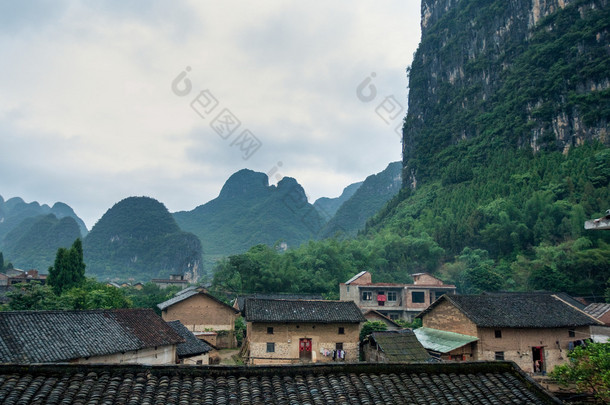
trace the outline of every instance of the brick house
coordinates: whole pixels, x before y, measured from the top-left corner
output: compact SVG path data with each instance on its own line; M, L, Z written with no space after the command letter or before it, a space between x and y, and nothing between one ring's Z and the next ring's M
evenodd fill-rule
M248 364L281 364L305 362L357 361L359 354L359 340L360 324L366 320L356 305L352 302L313 300L282 300L248 299L245 304L245 318L247 326L246 337Z
M463 360L506 360L513 361L526 372L550 372L557 365L567 361L567 351L584 340L590 338L590 326L600 324L595 319L551 293L500 293L476 295L445 295L417 316L422 319L423 327L456 333L478 338L472 344L470 357Z
M386 330L399 330L404 328L402 326L386 316L375 310L368 310L363 314L367 321L374 322L383 322L386 326Z
M74 363L133 364L166 365L175 363L177 345L185 341L151 309L116 309L114 310L56 311L16 311L0 312L0 363L18 363L22 364L67 362Z
M603 323L603 325L595 325L591 327L591 336L594 342L604 343L610 342L610 303L592 303L585 307L584 311L591 316Z
M210 353L214 350L211 346L204 341L199 339L178 320L167 322L172 329L185 340L183 343L179 343L176 348L176 363L179 364L202 365L206 365L210 364L209 357Z
M212 296L203 290L192 289L185 292L178 292L175 297L157 305L162 312L162 318L166 321L171 321L178 320L189 330L199 337L211 332L215 333L212 344L219 348L231 348L236 347L235 328L235 322L238 312L236 309Z
M427 273L412 274L413 284L373 283L370 272L364 271L359 273L346 282L339 285L340 301L354 301L362 311L375 310L394 320L401 319L410 321L419 313L444 294L455 294L456 289L454 285L446 285L439 279Z

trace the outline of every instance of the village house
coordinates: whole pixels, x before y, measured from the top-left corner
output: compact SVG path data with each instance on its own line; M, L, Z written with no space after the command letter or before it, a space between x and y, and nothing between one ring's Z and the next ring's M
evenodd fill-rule
M374 310L368 310L363 314L367 321L374 322L383 322L386 326L386 330L399 330L404 328L399 324L393 320L382 314L378 311Z
M151 282L163 289L176 286L182 289L188 287L189 281L185 278L183 274L177 274L171 275L169 279L152 279Z
M477 337L465 335L458 333L423 327L421 327L414 330L414 333L419 341L432 357L439 360L448 361L467 361L472 359L475 345L474 344L478 339Z
M178 320L168 322L168 325L179 335L186 341L177 345L176 352L176 363L179 364L202 365L210 364L209 357L210 353L214 350L211 346L204 341L199 339Z
M526 372L535 373L544 373L552 371L555 366L568 361L567 352L576 345L584 344L590 337L590 326L600 324L597 320L551 293L497 293L477 295L444 295L417 317L422 319L423 327L457 333L479 339L471 343L469 356L459 360L504 360L513 361Z
M207 341L218 348L234 348L237 344L235 334L235 321L239 311L219 300L201 289L189 289L185 292L179 292L171 299L157 305L162 312L162 318L166 321L178 320L199 338Z
M147 404L344 404L501 404L527 405L562 404L559 400L549 394L538 384L509 362L479 362L471 363L427 364L423 363L401 364L314 364L290 366L222 367L76 365L41 365L34 367L19 365L0 365L0 403L22 404L31 403L60 403L64 405L89 403L138 405Z
M247 299L245 306L245 318L247 326L246 337L246 350L249 364L283 364L301 362L359 361L359 338L360 324L366 320L356 305L350 301L296 300L281 300Z
M35 281L45 285L46 281L47 275L39 274L38 270L34 269L27 270L15 269L8 269L5 274L0 273L0 286L10 286L21 283L25 283Z
M245 305L246 300L251 298L260 299L276 299L299 300L322 300L323 298L321 294L305 294L283 293L274 293L270 294L254 293L256 294L238 295L233 303L233 307L243 313Z
M371 275L368 271L362 271L346 282L340 284L340 301L354 301L363 312L373 309L393 320L401 319L411 321L419 313L444 294L455 294L456 289L454 285L446 285L439 279L427 273L419 273L411 275L414 280L413 284L373 283Z
M605 343L610 342L610 303L592 303L585 307L584 311L591 316L603 323L603 325L595 325L591 326L591 337L594 342L601 343Z
M422 362L431 360L431 356L422 345L411 329L405 329L398 331L383 331L373 332L362 341L362 350L365 361L370 362L382 363L397 362Z
M0 312L0 363L55 363L59 362L82 363L167 365L176 363L176 347L185 340L150 309L116 309L111 310L59 311L18 311Z

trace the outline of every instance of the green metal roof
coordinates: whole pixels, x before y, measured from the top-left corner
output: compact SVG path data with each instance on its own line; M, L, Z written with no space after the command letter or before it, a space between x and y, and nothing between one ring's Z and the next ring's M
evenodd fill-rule
M415 329L414 332L420 342L427 350L431 350L442 353L447 353L479 339L477 337L429 328L421 327L422 328Z

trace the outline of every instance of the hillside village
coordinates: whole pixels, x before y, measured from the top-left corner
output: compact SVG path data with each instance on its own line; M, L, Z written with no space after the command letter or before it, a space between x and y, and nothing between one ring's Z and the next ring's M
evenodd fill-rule
M610 105L610 7L608 0L421 0L421 42L408 69L408 109L381 89L381 68L355 87L354 97L385 123L397 119L386 132L401 133L402 161L389 164L385 170L345 187L339 198L322 198L311 204L297 179L280 175L281 161L266 173L242 168L227 179L217 197L190 210L171 212L153 197L127 197L115 204L90 229L64 202L48 205L0 196L0 404L544 404L610 404ZM249 129L230 128L241 120L223 105L222 113L208 123L215 139L248 161L247 138L255 153L263 145ZM176 101L189 94L198 73L188 65L168 87ZM219 102L207 88L185 108L205 120ZM212 124L228 111L226 127ZM355 156L352 164L369 165L364 156ZM123 89L126 95L141 85L131 84ZM172 194L183 186L171 184ZM217 170L211 160L206 170Z

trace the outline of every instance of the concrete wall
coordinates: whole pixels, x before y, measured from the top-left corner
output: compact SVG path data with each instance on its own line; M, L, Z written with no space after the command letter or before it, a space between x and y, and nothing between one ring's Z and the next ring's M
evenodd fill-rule
M168 365L175 364L176 358L176 345L166 345L139 350L103 356L98 356L86 358L82 358L71 361L72 363L87 364L135 364L158 365Z
M177 303L162 311L162 318L166 321L180 320L182 324L192 331L218 330L226 330L233 331L236 317L235 312L228 307L203 294L197 294L183 301Z
M209 365L209 353L199 355L190 357L186 357L179 360L179 364L192 365Z
M352 362L358 361L359 353L358 345L360 324L318 324L304 323L296 324L262 323L249 323L247 325L247 336L250 354L250 364L282 364L299 362L299 340L303 338L312 339L312 362L330 362L334 361L331 356L324 356L320 353L322 348L331 351L336 349L336 343L343 343L343 349L346 353L345 359L340 361ZM267 353L267 342L275 344L275 352ZM267 334L267 327L273 327L273 334ZM344 334L339 334L339 327L344 328Z
M416 285L436 285L440 286L444 284L443 283L442 280L425 273L417 275L413 276L415 286Z

